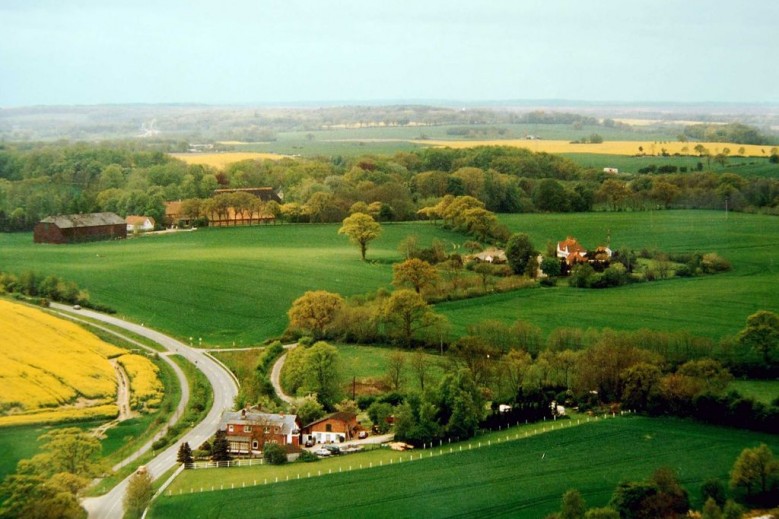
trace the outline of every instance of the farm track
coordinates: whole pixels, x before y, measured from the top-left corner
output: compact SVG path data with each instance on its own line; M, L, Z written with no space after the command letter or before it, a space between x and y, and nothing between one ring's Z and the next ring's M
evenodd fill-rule
M212 387L214 398L214 403L206 417L179 440L180 443L187 442L191 445L200 445L211 436L216 429L224 411L232 408L238 388L232 376L204 352L187 346L173 338L151 329L110 316L86 310L75 311L67 306L53 303L51 307L72 318L75 313L121 328L151 340L173 353L179 354L192 363L205 375ZM88 512L90 519L113 519L123 516L123 498L131 476L130 475L103 496L85 499L82 503ZM176 465L177 452L179 447L178 443L170 446L147 463L146 467L152 479L156 479ZM151 448L152 439L132 455L116 466L114 470L135 459ZM160 356L171 362L165 354ZM112 330L107 331L120 335ZM177 373L181 372L177 365ZM175 420L181 412L177 412Z

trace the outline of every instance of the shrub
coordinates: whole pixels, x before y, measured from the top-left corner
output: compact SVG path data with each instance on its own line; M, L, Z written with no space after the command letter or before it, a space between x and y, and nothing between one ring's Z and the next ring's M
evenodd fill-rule
M709 274L713 274L719 272L729 271L731 268L730 262L715 253L709 253L704 255L701 261L701 267L704 273Z
M287 463L288 460L286 451L283 446L276 443L270 443L266 442L263 448L263 459L268 463L274 465L281 465Z
M314 462L319 461L320 458L314 454L310 451L306 450L303 450L300 454L298 458L298 461L307 462Z

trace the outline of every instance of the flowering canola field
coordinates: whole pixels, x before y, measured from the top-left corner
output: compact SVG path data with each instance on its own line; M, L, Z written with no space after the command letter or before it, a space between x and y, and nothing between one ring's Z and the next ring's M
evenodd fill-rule
M229 164L245 160L263 160L267 159L274 160L279 160L285 158L285 155L271 153L251 152L225 152L223 153L172 153L170 155L189 164L197 164L210 166L221 169Z
M525 148L535 152L558 153L582 153L620 155L635 155L639 154L654 155L660 155L664 148L668 154L697 155L694 149L698 144L703 145L712 156L722 152L726 148L730 150L730 155L740 154L739 150L743 147L745 156L766 157L772 146L746 145L731 143L699 142L679 142L605 141L599 144L575 144L565 140L539 140L515 139L513 140L469 140L465 141L447 140L428 140L412 141L420 145L438 147L448 147L457 149L484 146L505 146Z
M156 365L147 358L139 355L130 354L126 354L117 358L117 362L123 367L129 377L131 390L130 405L133 409L152 408L160 407L163 395L163 386L158 376L158 369Z
M115 417L119 412L116 404L117 380L115 371L108 359L120 356L141 358L141 362L127 360L127 365L133 366L134 379L139 381L139 395L146 399L154 399L157 391L161 394L155 366L147 359L133 355L125 355L126 351L106 343L74 323L54 317L44 311L0 299L0 426L34 423L46 423ZM156 392L150 396L150 388Z

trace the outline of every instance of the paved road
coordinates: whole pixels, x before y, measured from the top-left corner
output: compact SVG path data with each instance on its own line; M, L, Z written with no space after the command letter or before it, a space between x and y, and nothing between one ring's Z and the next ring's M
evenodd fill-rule
M197 366L204 374L212 386L214 395L214 404L205 419L186 434L176 443L157 455L146 466L154 480L176 465L176 457L180 443L187 442L194 448L200 445L216 431L223 412L232 408L238 391L238 387L232 376L204 352L186 345L168 336L154 330L110 316L86 310L76 310L64 305L52 304L52 308L72 314L91 318L126 330L149 339L162 346L171 352L179 354ZM120 519L123 514L123 497L129 481L128 477L103 496L85 499L82 503L87 510L91 519Z

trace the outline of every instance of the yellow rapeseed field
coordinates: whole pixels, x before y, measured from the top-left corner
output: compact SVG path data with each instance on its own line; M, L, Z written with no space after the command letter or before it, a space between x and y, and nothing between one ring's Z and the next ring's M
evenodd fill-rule
M226 152L222 153L173 153L170 155L189 164L197 164L206 165L221 169L229 164L245 160L263 160L267 159L274 160L278 160L288 157L284 155L271 153L251 152Z
M106 343L77 325L34 308L0 299L0 416L0 426L28 423L47 423L92 418L114 417L119 413L116 403L117 382L115 370L108 359L125 354L124 350ZM141 381L146 395L159 385L154 364L150 370L143 363L151 363L142 356L124 356L140 358L140 362L128 361L128 365L138 365L136 378Z
M660 155L663 149L670 154L697 155L693 148L701 143L713 156L727 148L730 150L730 155L736 155L743 146L746 156L766 157L770 147L754 145L745 145L732 143L694 142L672 142L662 143L649 141L645 142L637 141L608 141L598 144L573 144L569 141L559 140L536 140L517 139L513 140L486 140L480 141L472 140L462 141L428 140L412 141L417 144L436 147L467 148L482 146L508 146L525 148L535 152L560 153L581 153L623 155L635 155L641 153L648 155Z
M131 397L130 404L133 409L150 408L155 408L159 406L162 400L164 389L158 375L158 367L147 358L139 355L127 354L117 358L117 362L124 368L130 380Z

